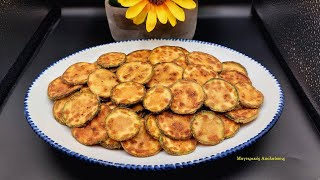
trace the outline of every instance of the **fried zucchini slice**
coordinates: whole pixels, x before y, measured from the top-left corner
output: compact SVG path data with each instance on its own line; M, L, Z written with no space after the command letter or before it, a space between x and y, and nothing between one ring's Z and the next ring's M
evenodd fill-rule
M249 83L245 83L243 82L235 85L235 86L237 89L239 96L239 100L241 105L245 107L252 108L259 108L262 104L264 100L264 98L263 94Z
M65 125L63 118L63 110L65 103L69 100L70 96L66 96L68 97L65 97L61 99L54 101L53 107L52 109L53 115L55 119L58 122L63 125Z
M208 107L213 111L220 112L224 112L232 110L239 104L238 95L236 88L231 84L228 82L221 79L212 79L208 81L203 85L203 89L207 97L204 103L207 107Z
M213 71L211 67L202 65L190 65L185 68L183 75L183 79L190 80L195 80L198 84L202 85L209 80L213 78L218 78L218 75L214 70Z
M99 67L93 63L83 62L78 62L80 63L76 63L68 67L61 77L64 82L68 84L75 85L83 84L87 83L88 78L89 74L90 74L96 70L100 68Z
M194 81L184 80L180 80L171 86L171 90L173 98L172 97L172 102L170 107L172 111L178 114L192 114L196 112L203 104L203 102L205 99L205 94L202 87L197 83Z
M154 65L160 63L169 62L173 62L178 58L183 55L184 55L182 50L179 48L172 46L161 46L157 47L152 50L150 55L149 58L150 63Z
M141 123L142 125L137 135L131 139L124 141L121 142L121 144L124 150L129 154L133 156L140 157L149 157L154 155L160 152L162 148L161 147L159 141L152 138L146 131L145 124L143 119L141 119Z
M227 139L225 138L230 138L234 136L239 130L240 128L240 124L237 123L232 120L231 120L225 116L221 114L218 115L223 122L224 126L224 138Z
M101 108L100 111L97 116L92 119L87 125L83 127L73 128L71 130L72 136L79 142L84 145L85 145L89 146L98 144L102 141L106 139L107 135L106 129L105 126L105 120L111 111L111 109L105 104L101 104Z
M97 64L104 68L110 68L117 67L124 63L126 60L126 54L119 52L111 52L101 55L97 60Z
M246 68L239 63L232 61L224 61L226 62L222 62L222 68L223 70L221 71L230 71L234 70L239 72L248 76L248 74Z
M147 84L148 87L152 87L157 85L161 85L169 87L177 81L181 79L182 79L183 73L183 68L180 66L174 63L160 63L154 66L154 74L151 79Z
M210 66L214 71L218 73L222 71L222 64L217 58L212 55L202 52L201 52L196 51L189 53L187 57L187 60L189 64L196 64Z
M168 154L177 156L189 154L193 152L196 149L197 145L197 140L193 139L193 138L186 140L175 140L165 136L166 135L161 135L159 139L160 144L161 146Z
M49 83L47 91L47 94L50 100L57 100L65 97L68 96L76 91L77 91L83 86L81 85L72 85L64 83L60 77L58 77Z
M183 54L187 56L190 52L184 48L177 46L175 47L179 48L183 53Z
M134 82L123 82L125 83L121 83L114 87L111 94L111 99L115 104L122 105L130 105L135 104L142 101L145 95L146 91L145 87L141 84Z
M254 109L250 108L243 108L239 109L230 111L225 114L228 118L236 122L236 123L240 123L245 124L250 122L254 120L258 117L260 110L259 108Z
M238 83L243 82L250 83L251 85L251 81L249 77L247 76L246 75L234 70L230 71L224 71L219 74L220 78L221 78L229 82L234 85Z
M86 125L86 123L90 121L96 116L100 109L100 102L99 97L94 94L86 92L82 93L79 92L71 97L65 104L65 105L63 109L63 120L68 127L81 127L85 125Z
M139 104L136 104L130 107L130 110L131 108L134 112L139 113L143 111L144 109L144 105L143 107L142 103L137 103Z
M120 84L119 83L115 74L108 70L104 69L98 69L89 75L88 82L87 84L91 91L92 92L102 98L109 98L111 94L112 88L118 84Z
M181 115L166 111L158 115L157 115L156 119L157 125L162 133L169 137L173 139L180 140L184 140L189 139L193 135L191 134L190 121L193 115Z
M143 100L143 106L148 110L154 113L158 113L161 112L166 109L169 108L172 98L171 90L168 88L164 86L160 85L152 87L148 90Z
M136 82L142 84L149 82L153 75L153 67L151 64L144 62L128 62L130 63L126 63L120 66L117 71L116 74L120 82L127 82L131 81Z
M141 118L133 111L127 108L115 108L117 109L113 109L111 113L109 114L105 120L107 133L110 138L117 141L124 141L132 138L137 135L140 129L141 125Z
M107 149L112 149L110 150L117 149L121 149L122 147L120 142L118 141L116 141L107 136L105 140L101 141L100 144L101 146Z
M87 92L92 93L92 92L88 86L84 86L80 89L80 93L85 92Z
M157 125L156 118L156 116L152 114L148 115L145 119L145 126L147 131L154 139L159 140L159 138L161 134L160 130Z
M224 131L225 131L223 122L218 115L211 111L202 111L198 113L192 118L191 125L192 133L194 138L200 143L206 145L215 145L223 141L224 139Z
M148 59L151 53L151 50L144 49L140 50L134 51L128 54L127 57L126 62L149 62L149 59Z

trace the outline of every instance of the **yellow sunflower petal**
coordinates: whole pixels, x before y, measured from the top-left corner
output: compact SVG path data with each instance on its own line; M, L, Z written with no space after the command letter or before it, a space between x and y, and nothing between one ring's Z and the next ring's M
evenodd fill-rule
M124 7L129 7L133 6L143 0L118 0L119 3Z
M182 8L181 8L170 0L168 1L165 2L165 3L172 14L180 21L184 21L185 19L185 14Z
M186 9L194 9L196 7L196 3L192 0L171 0L180 6Z
M164 7L160 5L161 6L155 6L156 10L157 16L159 20L162 24L166 24L168 19L167 17L167 13L164 8Z
M147 32L151 32L155 27L157 22L157 17L155 7L152 5L151 4L150 10L149 10L146 22L146 28Z
M130 19L136 17L144 8L149 2L147 0L143 0L141 1L135 5L129 8L128 9L126 12L126 18Z
M145 6L145 7L138 16L134 17L133 20L134 24L138 25L143 23L145 20L147 15L150 8L150 5L149 4Z
M167 7L168 6L164 6L165 12L166 10L167 17L170 23L173 27L177 24L176 18L175 18Z

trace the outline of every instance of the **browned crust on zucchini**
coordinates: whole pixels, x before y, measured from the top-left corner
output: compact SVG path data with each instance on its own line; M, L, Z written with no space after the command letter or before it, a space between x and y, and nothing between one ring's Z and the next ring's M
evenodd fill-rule
M222 62L223 71L229 71L234 70L244 74L248 76L248 75L247 71L245 67L239 63L232 61L224 61L226 62Z
M219 74L220 78L221 78L229 82L234 85L238 83L243 82L250 83L251 85L251 81L249 77L247 76L246 75L234 70L230 71L224 71Z
M123 82L125 83L121 83L114 87L111 94L111 99L115 104L120 105L132 105L142 101L145 95L146 91L145 87L141 84L133 82Z
M99 67L93 63L83 62L78 62L68 67L61 77L61 78L64 82L65 83L73 85L86 84L89 76L89 74L90 74L96 70L100 68Z
M169 87L177 81L181 79L182 79L183 73L183 68L178 65L175 63L160 63L154 66L154 73L151 79L147 84L148 87L152 87L157 85L161 85Z
M196 64L210 66L214 71L218 73L222 71L222 63L215 57L214 56L207 53L196 51L189 53L187 57L187 60L189 64Z
M197 146L197 141L193 138L186 140L175 140L165 136L166 135L161 135L159 139L160 144L161 146L168 154L176 156L184 155L192 153L196 148Z
M99 65L104 68L110 68L117 67L124 63L126 60L126 54L119 52L111 52L103 54L97 59L98 66Z
M102 98L109 98L111 95L112 88L118 84L120 84L119 83L115 74L105 69L99 69L94 72L90 74L88 79L88 83L87 83L92 93L93 93L97 95Z
M145 49L140 49L142 50L137 50L132 52L127 55L126 63L127 62L149 62L149 59L148 59L151 53L151 50Z
M50 82L49 86L48 84L47 94L50 100L57 100L65 97L68 96L76 91L77 91L83 86L81 85L72 85L64 83L60 77L57 78Z
M221 114L218 115L223 122L224 126L224 136L225 138L229 138L234 137L237 132L238 132L240 128L240 124L235 122L232 120Z
M183 79L189 80L193 80L197 82L198 84L202 85L208 81L209 80L213 78L217 78L219 77L218 75L211 67L203 65L199 65L195 64L197 65L190 65L185 68L183 75Z
M148 110L154 113L158 113L163 111L169 108L171 103L172 98L172 94L170 89L164 86L159 85L153 87L148 90L143 100L143 106Z
M184 55L181 49L173 46L161 46L154 48L151 52L151 53L149 57L149 62L154 65L160 63L169 62L173 62L178 58L183 55Z
M235 85L235 86L237 89L239 96L239 100L241 105L245 107L252 108L258 108L263 104L264 98L263 94L249 83L245 83L243 82Z
M258 117L260 110L261 109L244 108L240 108L242 109L239 109L227 112L225 115L230 119L236 122L236 123L240 123L245 124L250 122L254 120Z
M161 132L158 126L157 127L156 116L152 114L149 114L149 115L145 117L145 126L148 133L150 135L155 139L158 140L161 134Z
M154 71L153 72L153 67L150 63L144 62L129 62L120 66L117 71L116 74L120 82L127 82L131 81L136 82L142 84L149 82L153 75Z

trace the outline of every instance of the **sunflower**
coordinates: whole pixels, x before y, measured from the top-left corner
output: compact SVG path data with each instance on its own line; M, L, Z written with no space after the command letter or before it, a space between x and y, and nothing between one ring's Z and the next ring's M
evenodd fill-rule
M173 27L177 24L177 20L181 21L185 21L185 14L182 8L189 9L193 9L196 7L196 3L192 0L117 0L123 7L129 7L126 13L126 18L133 20L133 23L138 25L143 23L146 18L146 29L149 33L154 29L157 23L157 18L162 24L166 24L169 20L169 22Z

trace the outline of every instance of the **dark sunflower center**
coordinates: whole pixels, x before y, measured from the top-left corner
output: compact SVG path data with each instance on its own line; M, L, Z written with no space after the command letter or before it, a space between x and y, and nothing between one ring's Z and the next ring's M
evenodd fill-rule
M167 0L149 0L150 3L157 5L161 5Z

